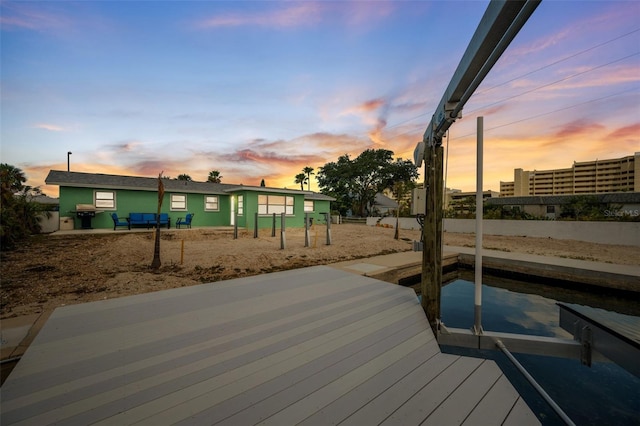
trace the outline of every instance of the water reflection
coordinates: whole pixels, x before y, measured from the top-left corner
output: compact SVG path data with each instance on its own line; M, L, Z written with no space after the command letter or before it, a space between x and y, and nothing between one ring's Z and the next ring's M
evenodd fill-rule
M640 379L613 363L594 363L591 368L582 366L578 360L520 354L515 354L516 357L577 425L640 425ZM544 336L559 337L571 339L571 335L559 327L559 309L555 301L584 304L599 308L614 307L621 313L638 312L637 301L617 297L609 298L600 294L594 294L529 283L518 282L511 286L508 280L486 277L483 287L482 325L485 330ZM442 288L442 321L449 327L470 329L474 322L474 284L469 280L457 279ZM563 424L501 353L496 351L477 351L443 346L444 351L493 359L497 362L543 423L551 425ZM500 287L494 285L494 281L500 281Z

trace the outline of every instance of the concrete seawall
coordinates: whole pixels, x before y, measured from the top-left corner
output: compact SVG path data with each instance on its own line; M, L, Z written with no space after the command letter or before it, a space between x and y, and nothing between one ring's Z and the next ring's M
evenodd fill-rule
M582 241L596 243L635 246L640 246L640 222L604 222L570 221L500 220L483 220L484 235L513 236L522 236ZM445 232L462 233L475 233L475 219L444 219L443 227ZM400 218L400 229L420 229L415 218ZM396 219L392 217L382 218L379 223L395 226ZM366 225L375 226L381 218L375 217L369 217Z

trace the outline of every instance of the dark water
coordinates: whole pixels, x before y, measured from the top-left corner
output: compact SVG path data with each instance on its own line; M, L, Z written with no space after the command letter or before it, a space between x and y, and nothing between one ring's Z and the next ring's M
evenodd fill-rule
M612 362L594 362L591 367L583 366L579 360L521 354L513 354L518 360L573 421L578 425L640 425L640 380ZM558 326L559 310L556 301L576 303L637 316L640 308L637 299L588 293L489 277L483 277L482 325L484 330L566 338L571 339L570 335ZM481 357L495 360L544 425L560 425L565 424L548 406L502 353L498 351L482 351L442 346L444 352ZM474 322L474 284L470 280L458 279L443 287L441 312L444 324L449 327L470 329Z

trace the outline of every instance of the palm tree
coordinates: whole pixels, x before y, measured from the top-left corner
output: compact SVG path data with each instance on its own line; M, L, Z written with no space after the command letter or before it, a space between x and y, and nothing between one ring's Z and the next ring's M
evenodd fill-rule
M159 218L156 226L155 233L154 254L151 266L154 270L158 270L161 266L160 253L160 233ZM158 176L158 197L157 214L156 218L160 216L162 203L165 191L164 189L164 185L162 181L162 171ZM190 179L180 179L183 180L191 180L189 176ZM183 176L187 176L189 175L180 175Z
M295 182L296 184L299 183L301 187L301 190L304 190L304 184L307 180L307 176L303 173L300 173L295 176Z
M207 182L216 183L221 183L222 175L221 177L220 171L216 170L212 170L209 174L207 181Z
M308 185L308 189L310 192L310 175L313 174L314 168L307 166L303 168L303 172L306 176L306 180Z
M0 182L2 186L3 191L3 195L7 194L11 195L23 189L24 185L23 185L27 180L22 170L9 164L3 163L0 166Z

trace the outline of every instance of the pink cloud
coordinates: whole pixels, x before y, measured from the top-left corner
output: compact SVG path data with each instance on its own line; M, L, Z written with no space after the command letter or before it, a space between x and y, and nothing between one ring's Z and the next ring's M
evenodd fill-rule
M230 13L218 15L200 21L194 25L199 28L218 28L223 27L254 26L281 28L291 28L315 25L326 19L330 19L334 22L340 18L349 29L360 28L372 25L376 22L389 16L394 10L393 2L329 2L305 1L303 2L289 2L275 10L250 13Z
M37 6L29 4L12 2L2 2L0 17L0 24L3 28L8 30L15 29L25 29L39 31L46 31L67 28L71 25L71 21L68 17L58 14Z
M289 28L307 25L318 21L322 12L322 5L314 2L301 2L299 3L288 3L286 7L277 10L260 13L241 14L237 13L215 16L204 20L197 24L198 27L203 28L234 27L251 25L267 27Z
M553 135L554 137L562 139L562 138L566 138L566 139L591 133L598 132L604 129L604 126L598 123L589 121L582 119L565 124L562 128Z
M631 125L619 128L615 130L606 137L616 141L625 140L631 141L640 142L640 123L636 123Z
M50 124L44 123L40 123L33 126L36 128L54 132L62 132L67 130L67 129L61 126Z

